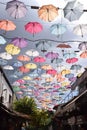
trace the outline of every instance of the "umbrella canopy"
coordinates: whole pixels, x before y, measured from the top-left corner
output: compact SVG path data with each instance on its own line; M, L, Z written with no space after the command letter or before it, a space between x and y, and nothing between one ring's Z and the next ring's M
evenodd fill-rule
M50 28L50 32L53 34L58 36L64 34L66 32L67 28L65 25L61 24L53 24Z
M82 58L87 58L87 51L83 52L80 54L81 59Z
M4 67L3 65L3 69L8 70L14 70L14 68L13 67L9 65L5 65Z
M62 43L56 46L59 48L71 48L71 46L67 44Z
M2 52L1 54L0 52L0 58L8 60L11 60L13 58L10 54L6 52Z
M25 30L30 33L34 35L35 34L41 32L43 29L42 25L40 23L36 22L30 22L25 25Z
M81 69L82 67L82 66L78 64L73 64L75 65L72 65L70 69L73 70L77 70L77 71Z
M58 15L58 8L53 5L46 5L42 6L38 11L38 14L39 18L47 22L50 22L54 20Z
M79 49L83 51L86 51L87 49L87 42L81 42L78 46Z
M57 74L57 71L54 69L50 69L45 72L48 74L54 75Z
M83 13L83 6L80 2L76 3L74 2L76 1L70 1L72 2L68 2L64 9L64 17L68 19L70 21L78 20Z
M87 34L87 24L80 24L76 26L73 28L73 33L77 35L82 36L82 37Z
M25 16L27 12L27 9L24 3L17 0L14 1L14 0L7 2L6 6L6 10L10 16L16 19L17 18L21 18Z
M13 45L14 44L9 44L7 45L6 45L5 49L7 53L11 54L12 55L16 55L20 53L20 48Z
M7 20L0 20L0 29L7 31L11 31L16 29L16 25L11 21Z
M32 57L34 57L39 56L39 52L36 50L33 49L26 51L26 54Z
M26 73L30 71L29 69L24 66L22 66L18 68L19 71L23 73Z
M0 36L0 44L2 44L2 45L6 43L6 41L3 36Z
M78 60L78 58L70 58L65 61L68 63L72 63L70 64L77 62Z
M18 60L28 62L26 61L30 61L30 57L26 55L19 55L17 58Z
M31 69L36 69L37 67L37 65L33 63L27 63L25 66L26 68Z
M52 66L48 64L46 64L42 66L41 69L46 70L52 69Z
M52 59L57 58L58 58L59 54L54 52L49 52L44 56L46 57L52 60Z
M47 60L45 58L41 56L38 56L34 58L33 61L36 62L40 62L38 63L44 62Z
M62 76L63 75L71 73L72 72L68 69L65 69L61 71Z
M13 38L11 42L12 43L14 44L12 45L18 46L16 47L22 48L26 47L28 43L27 42L24 38L20 38L16 37L17 38Z

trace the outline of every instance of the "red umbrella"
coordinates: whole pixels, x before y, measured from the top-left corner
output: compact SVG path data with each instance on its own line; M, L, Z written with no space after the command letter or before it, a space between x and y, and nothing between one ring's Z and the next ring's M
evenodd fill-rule
M37 22L30 22L25 25L25 30L30 33L34 35L35 34L41 32L43 28L41 24Z
M74 63L78 61L78 58L70 58L65 61L68 63Z
M32 60L35 62L40 62L38 63L42 62L45 62L47 60L43 57L39 56L36 57Z
M50 69L45 72L48 74L54 75L57 74L57 71L54 69Z

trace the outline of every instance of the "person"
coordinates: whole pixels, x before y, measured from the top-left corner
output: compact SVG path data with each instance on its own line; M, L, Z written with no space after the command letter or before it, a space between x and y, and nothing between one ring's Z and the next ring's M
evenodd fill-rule
M23 123L21 127L21 130L26 130L25 127L25 123Z

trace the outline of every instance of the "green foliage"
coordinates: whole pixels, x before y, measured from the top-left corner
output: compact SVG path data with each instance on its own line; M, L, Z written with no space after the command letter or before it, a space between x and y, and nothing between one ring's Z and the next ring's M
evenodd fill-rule
M31 121L29 123L29 127L32 128L39 128L44 127L50 124L53 114L54 113L50 113L49 111L42 109L43 110L38 109L36 104L33 98L23 97L25 98L23 98L19 100L14 102L13 106L14 110L18 111L18 112L26 114L30 116L31 116Z
M32 112L33 111L35 110L33 109L37 109L37 106L33 98L31 98L25 97L21 99L14 102L13 107L13 109L19 112L30 115Z

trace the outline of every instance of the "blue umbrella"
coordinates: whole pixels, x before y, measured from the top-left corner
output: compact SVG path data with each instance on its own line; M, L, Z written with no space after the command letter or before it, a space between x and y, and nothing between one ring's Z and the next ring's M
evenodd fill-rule
M50 32L53 34L58 36L64 34L66 32L67 28L65 25L61 24L53 24L50 28Z
M0 36L0 44L5 44L6 42L7 41L3 38L5 37Z
M0 65L6 65L8 62L5 60L4 59L0 59Z

